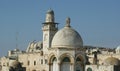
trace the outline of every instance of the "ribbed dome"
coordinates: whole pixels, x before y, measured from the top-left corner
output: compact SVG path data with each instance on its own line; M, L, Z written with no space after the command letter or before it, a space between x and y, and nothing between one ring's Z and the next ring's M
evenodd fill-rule
M83 42L81 37L78 32L73 29L70 27L64 27L64 28L58 31L53 38L52 43L52 47L79 47L83 46Z
M116 58L112 57L108 57L108 58L104 60L104 65L120 65L120 60Z

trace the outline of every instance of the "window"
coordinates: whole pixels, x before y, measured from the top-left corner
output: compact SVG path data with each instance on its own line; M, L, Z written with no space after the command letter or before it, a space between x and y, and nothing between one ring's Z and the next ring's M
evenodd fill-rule
M44 41L48 40L47 39L47 34L45 34L44 37Z
M30 65L30 61L29 62L28 60L27 65Z
M77 63L77 61L81 61L80 57L79 59L78 57L76 60Z
M45 59L45 64L47 64L47 59Z
M70 59L67 57L66 56L63 60L63 62L70 62Z
M92 69L90 68L88 68L87 71L92 71Z
M43 64L43 59L41 59L41 64Z
M52 62L56 62L57 60L55 56L52 61Z
M36 61L34 61L34 65L36 65Z

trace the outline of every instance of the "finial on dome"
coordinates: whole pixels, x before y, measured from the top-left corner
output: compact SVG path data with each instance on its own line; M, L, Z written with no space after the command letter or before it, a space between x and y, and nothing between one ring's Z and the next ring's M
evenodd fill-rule
M70 18L68 16L66 19L66 23L65 27L70 27Z

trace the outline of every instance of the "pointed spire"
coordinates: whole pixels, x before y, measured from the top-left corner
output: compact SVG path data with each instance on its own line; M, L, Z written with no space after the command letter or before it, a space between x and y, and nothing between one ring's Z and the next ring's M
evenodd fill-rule
M54 22L54 12L51 8L47 11L46 15L46 19L45 22Z
M47 14L51 14L54 15L54 11L50 8L49 9L47 12Z
M68 16L66 19L66 23L65 27L70 27L70 18Z

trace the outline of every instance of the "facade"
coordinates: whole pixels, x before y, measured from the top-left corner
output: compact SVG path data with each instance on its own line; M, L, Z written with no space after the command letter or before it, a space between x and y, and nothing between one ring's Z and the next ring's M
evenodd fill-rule
M0 71L120 71L120 47L116 48L116 50L112 49L103 48L88 46L83 45L83 41L80 35L76 30L71 27L70 23L71 21L69 17L66 19L66 23L64 27L62 29L58 30L58 23L55 22L54 11L50 9L50 10L47 11L46 16L45 23L44 21L42 29L43 33L43 41L39 41L39 42L36 41L30 42L26 50L27 51L21 51L17 50L11 51L8 52L8 56L0 58Z

